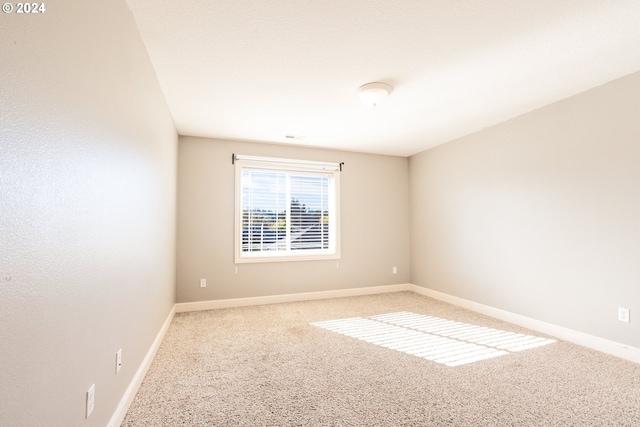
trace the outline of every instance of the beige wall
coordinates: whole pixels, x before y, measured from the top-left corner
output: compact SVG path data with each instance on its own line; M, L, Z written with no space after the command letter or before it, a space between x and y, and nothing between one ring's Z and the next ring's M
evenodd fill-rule
M39 15L2 14L0 50L0 304L0 426L106 426L175 301L175 194L177 133L130 12L123 1L46 1L46 13ZM85 393L95 383L95 412L85 421ZM115 353L121 347L123 351L122 372L115 376Z
M640 115L640 72L477 133L413 156L409 159L411 216L411 280L414 284L640 348ZM617 321L618 306L631 308L632 324Z
M640 347L640 322L633 320L640 311L640 199L637 195L640 178L639 73L408 159L402 158L286 146L183 137L179 139L130 12L122 1L86 2L58 1L48 4L43 16L3 15L0 42L0 322L0 426L105 426L175 301L186 302L375 286L408 282L606 338ZM346 162L341 176L342 260L336 261L297 262L237 265L233 263L233 167L230 161L232 153ZM96 407L89 420L84 419L86 389L96 383ZM615 320L617 306L631 307L632 324ZM115 351L123 348L123 369L115 376ZM176 175L178 192L176 265ZM199 288L199 278L208 278L208 288Z
M409 282L408 173L406 158L374 155L287 146L217 140L180 136L179 151L178 185L177 302L185 302L355 288ZM235 273L234 253L234 167L231 163L232 153L262 156L292 158L308 160L346 162L341 177L341 260L281 262L273 263L239 264ZM199 288L199 278L208 278L207 288ZM392 266L398 267L398 274L392 275Z

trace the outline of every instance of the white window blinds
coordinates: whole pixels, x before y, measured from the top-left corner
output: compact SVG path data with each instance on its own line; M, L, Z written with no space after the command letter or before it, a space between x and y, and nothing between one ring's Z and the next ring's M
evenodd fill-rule
M289 160L235 156L236 174L236 262L274 261L279 260L339 258L338 231L338 201L339 163L304 162Z

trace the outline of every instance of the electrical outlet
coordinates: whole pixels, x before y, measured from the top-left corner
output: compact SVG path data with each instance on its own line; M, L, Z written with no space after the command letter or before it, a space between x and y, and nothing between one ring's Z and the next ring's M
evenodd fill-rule
M629 323L630 321L630 313L628 308L619 307L618 310L618 320L624 322Z
M392 269L392 274L397 274L397 267L394 266Z
M119 349L116 354L116 374L119 373L120 370L122 366L122 349Z
M94 409L95 403L95 384L92 384L86 394L86 418L88 418Z
M200 287L202 288L206 287L206 279L200 279Z

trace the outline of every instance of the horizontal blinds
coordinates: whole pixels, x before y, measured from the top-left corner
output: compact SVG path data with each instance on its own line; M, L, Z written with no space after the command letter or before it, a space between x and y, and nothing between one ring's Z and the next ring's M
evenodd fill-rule
M241 194L242 224L242 252L271 251L286 250L286 227L287 202L286 173L278 171L243 169L242 174Z
M232 160L234 164L236 161L247 162L276 166L280 165L284 168L289 167L293 167L310 170L341 171L342 169L343 162L323 162L302 160L265 157L251 156L234 154Z
M316 251L332 250L334 246L331 230L334 212L332 196L333 172L284 170L246 166L241 167L241 197L240 204L242 220L241 253L256 255L260 253Z
M291 250L329 249L329 242L328 238L330 217L328 196L329 176L325 175L319 175L313 176L292 174L290 178L291 192L290 211L291 231Z

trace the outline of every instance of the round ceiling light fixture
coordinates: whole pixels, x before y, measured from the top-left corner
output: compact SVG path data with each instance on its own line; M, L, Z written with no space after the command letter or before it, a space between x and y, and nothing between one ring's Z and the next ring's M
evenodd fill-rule
M385 100L389 95L392 91L393 88L389 85L385 83L379 82L373 82L362 85L358 88L357 92L361 99L364 104L371 107L375 107Z

